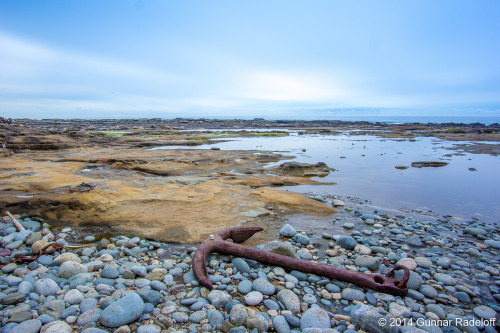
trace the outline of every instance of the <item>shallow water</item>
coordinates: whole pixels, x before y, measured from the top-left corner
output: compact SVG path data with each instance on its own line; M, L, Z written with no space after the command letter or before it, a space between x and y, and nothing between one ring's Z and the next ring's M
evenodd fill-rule
M473 154L451 150L455 144L462 144L466 142L451 142L434 138L422 137L414 140L386 139L372 136L343 134L339 135L299 135L293 133L284 137L262 137L236 138L225 142L193 147L187 149L209 149L214 146L224 150L258 150L278 152L282 154L295 156L295 161L309 163L324 162L336 170L326 177L317 180L337 182L337 185L308 185L289 187L285 189L295 192L351 196L369 200L375 205L388 208L417 209L468 219L475 216L486 222L497 222L500 218L500 208L498 204L500 196L500 156L493 156L482 154ZM413 168L410 163L418 161L442 161L450 163L442 167ZM395 169L395 166L409 166L404 170ZM185 148L171 146L166 148ZM478 171L469 171L473 167Z

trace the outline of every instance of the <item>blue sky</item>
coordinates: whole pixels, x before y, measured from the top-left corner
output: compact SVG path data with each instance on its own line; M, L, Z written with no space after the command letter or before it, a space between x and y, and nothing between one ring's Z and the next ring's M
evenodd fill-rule
M425 0L417 1L196 1L90 0L12 1L0 0L0 112L2 116L43 118L132 117L227 117L248 118L264 116L268 118L333 117L338 114L358 115L373 114L387 115L500 116L500 1Z

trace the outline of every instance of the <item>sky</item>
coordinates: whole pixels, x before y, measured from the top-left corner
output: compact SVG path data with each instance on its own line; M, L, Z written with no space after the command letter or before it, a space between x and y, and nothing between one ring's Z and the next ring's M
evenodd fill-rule
M0 116L17 118L137 118L141 117L252 118L331 118L339 115L466 116L500 116L500 0L471 1L453 0L296 1L292 0L255 1L93 0L0 0Z

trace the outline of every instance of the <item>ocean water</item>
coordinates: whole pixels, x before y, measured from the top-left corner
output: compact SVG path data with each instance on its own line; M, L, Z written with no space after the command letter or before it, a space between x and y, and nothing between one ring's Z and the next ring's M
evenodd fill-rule
M500 124L500 117L451 117L429 116L332 116L325 119L327 120L358 121L378 122L392 124L417 123L425 124L430 123L436 124L443 123L461 123L465 124L480 123L487 125L495 123Z
M275 116L272 112L262 118L269 120L305 120L309 121L316 120L330 120L353 121L362 121L388 123L392 124L411 123L420 123L424 124L431 123L462 123L466 124L477 123L488 125L495 123L500 124L500 116L477 117L435 116L406 116L356 115L333 114L325 113L314 115L306 112L302 114L296 112L285 115ZM172 119L177 118L196 119L200 119L200 116L193 115L177 114L168 116L155 114L149 114L139 118L153 118ZM255 116L236 115L234 116L210 116L202 118L204 119L212 119L233 120L237 119L248 120L253 120ZM109 117L92 117L88 120L109 119ZM129 117L118 117L115 119L134 119Z
M428 137L419 137L414 141L399 139L388 139L365 135L350 135L346 133L339 135L298 135L292 132L289 136L279 137L255 137L235 138L225 142L194 147L163 147L167 149L209 149L214 146L224 150L247 150L270 151L294 157L294 161L309 163L324 162L334 170L328 177L314 179L327 182L336 182L336 185L309 185L282 187L286 190L305 193L349 196L371 201L373 205L393 209L408 210L417 209L443 215L450 215L464 219L476 217L487 222L500 222L500 207L497 202L500 195L500 157L483 154L473 154L454 149L457 144L468 143L463 141L454 142ZM437 161L449 163L442 167L413 168L410 163L419 161ZM270 163L265 167L272 167L285 161ZM405 170L396 169L396 166L408 166Z

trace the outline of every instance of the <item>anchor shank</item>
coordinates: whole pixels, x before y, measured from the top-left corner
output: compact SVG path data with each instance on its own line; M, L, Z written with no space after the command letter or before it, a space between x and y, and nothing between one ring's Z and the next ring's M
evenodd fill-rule
M395 295L405 296L407 293L407 288L403 289L395 286L401 281L375 274L367 274L338 268L331 266L294 258L233 243L222 241L216 243L215 251L219 253L230 254L236 256L253 260L270 265L278 266L292 270L299 270L299 271L355 284L361 287L365 287L376 291L388 293Z

